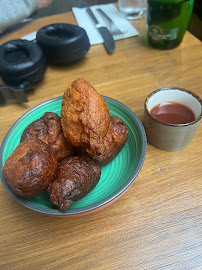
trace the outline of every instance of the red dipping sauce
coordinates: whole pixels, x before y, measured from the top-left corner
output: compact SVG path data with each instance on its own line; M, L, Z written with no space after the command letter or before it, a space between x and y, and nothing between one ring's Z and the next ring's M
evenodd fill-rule
M174 124L185 124L193 121L197 119L196 118L192 110L186 106L178 103L172 102L163 102L153 107L150 111L151 114L157 119L167 123Z

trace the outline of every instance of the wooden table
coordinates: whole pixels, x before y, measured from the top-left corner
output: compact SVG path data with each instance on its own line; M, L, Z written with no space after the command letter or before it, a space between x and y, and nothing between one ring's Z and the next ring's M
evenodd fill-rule
M200 127L190 145L184 149L176 152L167 152L148 145L146 158L143 167L131 188L115 203L104 209L88 216L72 218L59 218L49 217L32 211L16 203L7 193L0 182L0 269L91 269L147 269L202 269L202 172L201 149L202 128ZM146 97L150 92L161 87L174 86L188 89L202 96L202 43L188 32L179 48L167 51L160 51L149 47L147 43L145 21L142 19L134 22L134 26L140 32L139 36L117 41L115 54L108 55L102 45L93 45L84 59L68 67L57 67L49 66L44 79L37 85L36 89L28 94L29 102L23 105L9 104L0 108L0 141L2 141L11 125L23 114L31 108L48 99L62 95L67 86L78 77L83 77L91 83L99 93L116 99L123 103L133 110L142 121L143 114L143 104ZM77 24L72 13L68 13L35 20L23 28L0 39L1 44L11 39L19 38L50 23L61 22Z

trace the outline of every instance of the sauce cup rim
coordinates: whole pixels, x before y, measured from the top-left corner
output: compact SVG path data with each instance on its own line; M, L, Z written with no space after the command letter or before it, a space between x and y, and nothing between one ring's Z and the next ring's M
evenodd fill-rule
M169 126L178 127L188 126L194 124L199 121L202 117L202 108L200 114L194 121L183 124L174 124L165 122L158 119L151 114L147 107L148 100L155 94L158 92L169 90L179 90L187 93L192 95L192 96L198 100L202 107L202 101L200 97L194 93L190 91L183 88L175 87L164 87L153 91L147 96L144 103L144 107L146 112L153 120L165 125Z

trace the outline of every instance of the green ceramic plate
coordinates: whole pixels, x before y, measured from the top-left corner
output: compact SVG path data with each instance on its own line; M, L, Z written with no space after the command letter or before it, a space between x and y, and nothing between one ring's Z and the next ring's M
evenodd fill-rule
M138 117L127 107L121 103L109 97L104 97L109 107L111 117L112 116L119 116L127 125L129 134L127 142L116 158L110 163L102 167L101 179L95 188L83 198L73 203L71 207L65 212L60 211L50 202L48 193L46 192L31 199L24 199L15 195L5 181L2 170L5 161L14 150L19 143L23 131L30 123L39 118L46 112L55 112L60 116L62 97L58 97L47 101L38 105L23 115L20 119L15 122L6 135L1 145L0 154L1 179L4 186L8 193L18 202L26 207L35 211L50 215L61 216L74 216L88 214L96 211L105 207L120 197L133 182L137 176L143 164L145 157L147 144L145 132L142 124Z

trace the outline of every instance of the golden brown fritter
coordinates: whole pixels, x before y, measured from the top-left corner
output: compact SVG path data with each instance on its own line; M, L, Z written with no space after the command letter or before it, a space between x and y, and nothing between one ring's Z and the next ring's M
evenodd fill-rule
M21 142L26 140L39 139L41 140L53 148L55 152L57 157L59 160L65 157L69 156L73 154L73 146L69 143L68 143L63 134L60 117L55 113L51 112L46 112L43 116L30 124L24 131L21 137Z
M125 144L127 140L128 136L128 132L127 127L123 120L122 119L118 117L112 116L111 119L108 131L105 137L104 136L104 141L105 151L103 155L96 155L92 152L89 149L87 152L91 157L101 165L105 165L112 161L118 154Z
M118 117L112 116L111 119L108 131L103 141L103 148L105 149L104 154L98 155L97 155L89 149L85 150L80 148L76 149L76 151L77 155L82 154L80 155L84 155L86 154L92 158L101 165L105 165L111 162L118 154L126 143L128 136L128 132L127 127L123 120L122 119Z
M63 132L66 138L73 146L77 147L81 147L85 149L91 149L91 151L97 154L104 154L103 143L103 139L107 133L110 121L110 117L109 110L107 104L103 98L88 82L81 78L75 80L65 92L63 98L62 106L61 111L61 120Z
M58 163L55 154L51 148L47 144L40 140L28 140L20 143L13 152L7 159L3 168L3 172L5 179L7 183L11 188L14 193L21 197L28 198L33 197L40 194L44 192L52 182L54 178L57 169Z
M75 201L82 198L94 188L98 182L101 174L101 170L98 164L90 158L82 156L78 157L69 157L62 160L58 168L55 180L54 181L49 188L50 198L51 202L59 207L59 210L66 211L71 204Z

